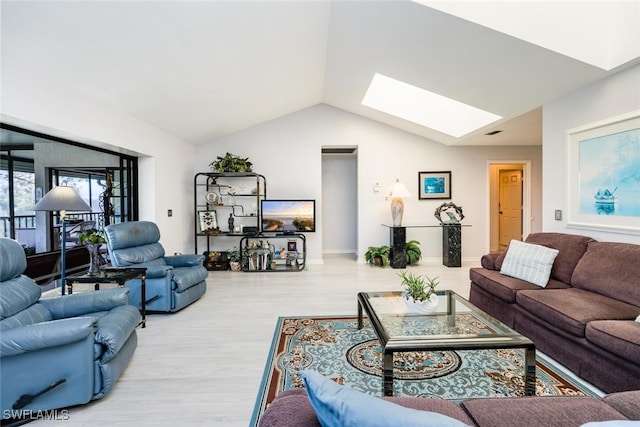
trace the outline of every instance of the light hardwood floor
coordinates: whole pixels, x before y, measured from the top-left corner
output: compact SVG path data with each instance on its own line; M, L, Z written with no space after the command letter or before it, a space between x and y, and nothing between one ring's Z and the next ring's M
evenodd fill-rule
M322 264L310 264L305 271L293 273L252 273L210 272L207 293L197 302L176 314L152 314L147 317L147 328L138 330L138 347L132 361L109 395L104 398L79 407L70 408L67 421L36 421L30 425L99 426L129 426L194 425L245 426L249 424L273 335L276 319L281 316L318 315L356 315L356 294L361 291L400 290L399 270L373 267L342 256L327 256ZM468 270L472 265L465 265L461 268L448 268L439 264L423 262L408 268L411 272L440 277L440 289L452 289L467 298L469 290Z

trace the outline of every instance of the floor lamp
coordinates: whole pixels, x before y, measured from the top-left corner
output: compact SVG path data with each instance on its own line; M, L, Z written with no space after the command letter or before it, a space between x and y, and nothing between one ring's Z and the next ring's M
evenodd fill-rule
M60 218L62 225L61 260L61 294L65 295L66 256L66 227L67 223L66 216L66 211L91 211L91 207L85 202L73 188L65 186L56 186L46 194L38 201L34 207L34 211L42 211L59 212Z

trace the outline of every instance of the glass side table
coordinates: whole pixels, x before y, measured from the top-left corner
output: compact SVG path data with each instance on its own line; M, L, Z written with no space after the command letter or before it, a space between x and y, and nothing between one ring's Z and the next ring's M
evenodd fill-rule
M67 292L70 296L73 292L73 284L78 283L91 283L95 284L94 290L98 291L101 284L116 284L123 289L126 282L132 279L140 278L141 282L141 292L140 311L142 318L141 324L142 328L146 328L146 268L122 268L110 267L99 270L96 274L90 274L87 272L79 273L65 277Z

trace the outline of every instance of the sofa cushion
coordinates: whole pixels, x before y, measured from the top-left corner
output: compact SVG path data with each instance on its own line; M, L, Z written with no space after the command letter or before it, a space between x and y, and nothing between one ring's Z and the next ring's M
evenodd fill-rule
M640 307L640 258L640 245L625 243L601 242L590 242L586 252L576 267L571 282L572 286L594 292L632 304Z
M406 427L416 426L429 427L460 427L468 425L458 420L435 412L417 410L400 406L388 401L342 386L314 371L305 370L301 372L310 401L322 426L336 426L348 427L400 425Z
M602 320L589 322L586 327L585 335L588 341L600 347L632 362L637 362L640 355L640 324L633 321L615 320Z
M594 293L579 289L571 288L567 289L547 289L539 291L522 290L517 293L516 302L520 307L562 330L579 337L585 337L585 329L588 322L596 320L626 320L633 319L637 313L638 308L626 303Z
M577 426L590 421L625 420L624 416L597 398L591 397L576 396L554 397L548 396L544 397L526 397L491 399L472 399L464 401L460 404L469 414L474 422L480 426L503 427L511 427L515 425L520 427L559 426Z
M499 271L489 270L482 268L470 268L470 280L479 287L504 301L508 303L516 303L516 291L525 290L543 290L543 289L531 283L515 278L503 275ZM571 287L567 284L553 279L550 279L545 289L562 289Z
M635 391L630 391L614 393L607 395L602 398L604 402L618 411L629 419L640 420L640 390L633 390Z
M544 232L542 233L533 233L527 236L524 242L541 245L559 250L558 255L555 260L551 272L551 278L567 283L571 283L572 275L576 266L586 251L589 242L595 241L592 237L562 233Z
M500 271L504 275L518 278L534 284L541 287L545 287L549 280L553 263L559 251L540 245L531 244L515 240L511 240Z

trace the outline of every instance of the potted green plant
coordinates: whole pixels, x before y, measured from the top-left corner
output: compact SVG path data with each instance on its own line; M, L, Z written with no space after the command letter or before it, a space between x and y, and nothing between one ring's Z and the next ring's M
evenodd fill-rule
M252 162L249 161L248 158L241 158L240 156L232 154L227 152L224 157L218 156L216 160L209 164L213 172L223 173L244 172L252 172Z
M97 274L99 269L100 261L100 248L106 241L101 230L94 228L83 230L79 237L79 243L82 245L86 245L90 258L88 274Z
M406 264L409 265L415 264L421 259L422 255L421 256L420 242L414 240L406 242L405 255Z
M404 302L411 311L422 314L429 314L434 312L438 305L438 297L436 293L436 288L439 283L438 278L431 278L425 275L416 275L410 272L404 271L398 274L402 280L401 285L403 288L402 293Z
M370 246L364 255L366 261L370 264L382 267L389 265L390 247L388 246L379 246L381 247Z
M230 269L235 272L240 271L241 271L241 263L240 252L238 248L237 247L233 247L232 249L227 250L227 255L229 262Z

